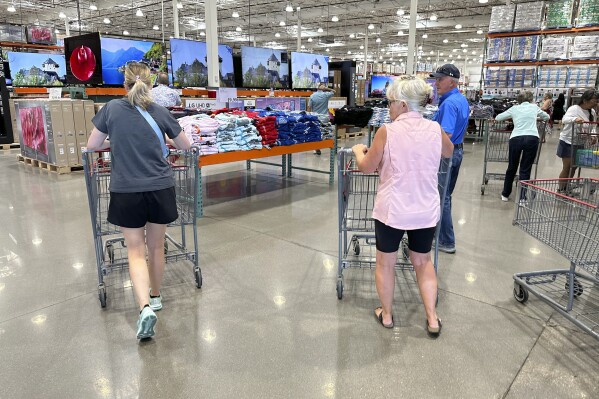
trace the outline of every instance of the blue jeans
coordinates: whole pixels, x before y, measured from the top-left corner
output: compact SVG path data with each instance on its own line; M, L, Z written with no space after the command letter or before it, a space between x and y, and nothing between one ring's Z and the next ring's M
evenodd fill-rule
M455 239L452 219L451 210L452 196L457 180L463 156L463 148L455 148L452 157L452 165L450 173L449 182L443 205L443 207L439 237L439 245L450 247L455 247Z

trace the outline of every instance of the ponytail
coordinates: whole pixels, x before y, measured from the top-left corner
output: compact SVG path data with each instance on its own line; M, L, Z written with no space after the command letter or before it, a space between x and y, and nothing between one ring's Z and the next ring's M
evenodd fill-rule
M150 90L151 83L150 80L150 71L148 66L142 63L136 62L128 63L125 68L125 88L128 90L127 97L131 105L140 107L146 110L153 101Z

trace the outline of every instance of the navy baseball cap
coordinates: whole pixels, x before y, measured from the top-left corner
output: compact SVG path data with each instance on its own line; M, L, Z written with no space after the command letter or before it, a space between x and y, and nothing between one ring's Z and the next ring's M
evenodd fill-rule
M435 73L431 74L430 73L430 77L437 78L441 78L447 76L448 76L460 79L460 73L457 67L456 67L452 64L445 64L437 69Z

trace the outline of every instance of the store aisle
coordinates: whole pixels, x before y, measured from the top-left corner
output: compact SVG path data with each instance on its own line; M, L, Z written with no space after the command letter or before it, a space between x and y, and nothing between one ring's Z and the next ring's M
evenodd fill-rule
M298 172L284 185L274 168L258 164L247 177L244 163L208 168L204 171L215 192L198 223L203 289L196 290L189 264L166 265L163 310L159 311L156 340L139 344L135 340L136 310L127 274L115 273L108 276L108 308L101 310L97 297L97 279L84 180L81 173L59 176L15 162L16 151L0 152L0 167L6 174L0 182L1 225L0 244L0 382L2 398L95 398L135 397L172 398L395 398L598 397L599 343L581 332L534 297L523 307L512 298L513 273L568 264L557 254L511 225L515 203L501 203L497 181L480 197L483 145L465 144L465 155L454 197L457 254L441 254L439 311L444 323L442 337L434 342L426 336L424 312L411 274L399 276L395 299L395 329L386 331L373 319L373 308L378 305L373 270L346 270L344 300L337 300L335 289L337 262L337 192L324 175ZM539 177L555 177L560 169L555 153L556 133L547 142L539 168ZM294 164L308 167L328 165L327 151L320 157L308 153L294 156Z

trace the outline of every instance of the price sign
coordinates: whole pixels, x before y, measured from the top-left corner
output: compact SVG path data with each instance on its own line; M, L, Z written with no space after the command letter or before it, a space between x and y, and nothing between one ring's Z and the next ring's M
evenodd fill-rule
M254 99L244 99L243 102L245 107L255 107L256 105L256 100Z
M328 104L328 108L331 109L337 109L341 108L346 105L346 100L329 100Z
M217 99L210 99L201 99L185 100L185 106L189 108L197 109L202 110L214 110L226 107L226 103L219 102Z
M217 101L224 103L233 100L237 98L237 89L235 88L219 88L217 92L217 98L216 96Z
M50 99L52 100L61 99L62 95L62 88L48 88L49 98Z

